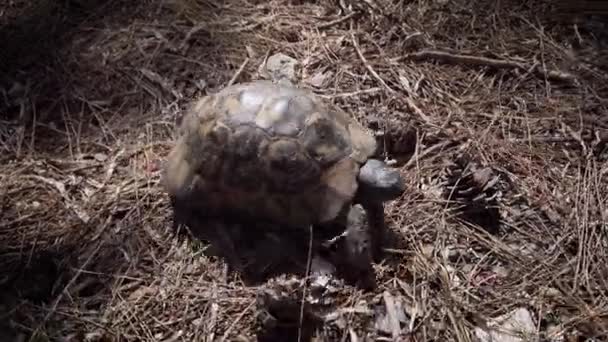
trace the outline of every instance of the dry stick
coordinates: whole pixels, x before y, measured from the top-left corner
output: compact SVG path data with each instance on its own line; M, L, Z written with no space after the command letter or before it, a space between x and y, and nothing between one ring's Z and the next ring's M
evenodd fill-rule
M355 49L359 57L366 68L375 79L386 89L392 94L396 94L396 90L392 89L379 75L372 67L364 56L356 39L353 33L351 31L351 38ZM434 126L431 119L426 115L422 111L413 101L408 95L405 99L408 106L411 109L419 116L428 124Z
M385 88L386 88L389 92L394 94L396 91L390 87L386 83L376 72L372 67L364 56L361 50L357 40L352 32L351 33L351 39L353 43L353 45L359 57L366 68L375 79Z
M62 291L57 297L55 301L48 312L45 316L43 320L36 329L37 330L50 319L51 316L55 313L60 302L68 291L69 288L75 283L79 276L83 273L85 269L96 254L97 254L104 242L102 240L96 247L78 269L77 272L67 284Z
M246 66L250 59L248 56L243 63L242 63L237 71L230 80L227 85L228 86L230 86L234 84L238 78L243 72Z
M182 41L179 46L180 51L181 49L185 54L185 47L186 49L188 43L194 35L198 33L199 31L207 29L208 27L207 23L203 23L205 24L200 24L195 26L191 28Z
M227 328L220 341L220 342L224 342L227 338L228 336L235 327L237 323L241 321L241 320L248 311L253 307L256 302L254 299L236 318L235 318L231 325Z
M362 94L369 94L378 92L382 90L382 88L378 87L373 87L375 88L370 88L357 91L349 92L338 93L329 95L319 93L315 93L320 97L330 99L334 98L347 97L353 97L358 96Z
M358 14L357 12L352 12L347 15L333 20L316 26L317 29L324 29L339 24L348 20L352 18Z
M36 133L37 119L36 106L33 106L32 111L32 122L30 144L30 149L29 153L31 157L33 155L35 151L34 150Z
M298 337L297 341L300 342L302 339L302 328L304 317L304 312L305 300L307 292L307 281L305 281L301 300L299 316L298 333ZM305 279L308 279L311 271L312 256L313 242L313 227L311 224L309 227L309 241L306 270Z
M403 165L403 168L407 169L408 168L415 162L421 159L429 154L450 144L453 141L444 141L440 143L438 143L427 148L421 152L417 152L409 159L407 163Z
M436 60L443 63L462 64L476 66L485 66L500 69L518 69L527 72L531 70L538 76L547 78L552 80L566 82L573 82L577 78L572 74L556 70L547 70L538 66L530 66L526 64L510 60L499 59L459 54L453 54L448 52L435 50L423 50L423 51L407 54L397 59L396 61L409 60L419 61Z

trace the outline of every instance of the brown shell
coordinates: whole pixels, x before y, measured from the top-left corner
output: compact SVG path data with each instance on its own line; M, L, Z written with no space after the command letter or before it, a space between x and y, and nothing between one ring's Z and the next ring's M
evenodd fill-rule
M242 215L270 219L280 223L299 226L328 221L336 217L345 204L351 201L357 189L357 177L359 166L376 151L376 141L360 124L338 108L329 105L307 90L265 81L255 81L231 86L215 94L207 96L195 102L185 116L180 129L180 138L169 156L165 171L164 184L171 195L185 200L211 215Z

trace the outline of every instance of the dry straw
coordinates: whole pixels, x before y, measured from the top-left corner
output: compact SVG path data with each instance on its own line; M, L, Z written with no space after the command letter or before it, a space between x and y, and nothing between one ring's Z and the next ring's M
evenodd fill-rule
M52 254L60 271L50 302L38 303L14 298L11 314L19 329L56 338L83 340L175 341L250 340L254 333L256 289L226 275L221 262L203 255L201 245L174 239L167 232L171 220L167 201L159 186L159 167L172 142L180 110L191 99L226 85L254 78L261 62L269 53L282 52L302 61L304 84L369 125L386 128L415 146L390 145L407 181L407 194L385 208L390 227L402 241L388 251L389 258L376 267L380 286L375 293L364 293L347 286L339 291L339 319L327 328L339 341L383 334L407 340L471 341L474 326L517 307L526 307L537 321L539 331L605 337L608 325L608 200L606 74L573 58L568 42L591 46L588 34L550 20L550 1L248 1L173 0L169 1L116 1L70 11L48 11L64 20L54 48L33 64L19 64L20 59L6 51L16 66L2 78L1 98L0 229L3 274L20 276L21 284L31 284L38 271L15 272L45 251ZM490 167L498 180L493 186L502 225L492 234L464 219L457 204L446 200L446 174L466 174L465 166ZM383 333L372 314L377 306L393 311L401 304L408 318ZM0 10L8 20L29 14L18 7L19 1L11 1ZM467 189L454 187L452 199L467 197ZM399 159L398 150L411 152L410 159ZM2 36L13 36L3 19ZM36 44L20 51L36 50Z

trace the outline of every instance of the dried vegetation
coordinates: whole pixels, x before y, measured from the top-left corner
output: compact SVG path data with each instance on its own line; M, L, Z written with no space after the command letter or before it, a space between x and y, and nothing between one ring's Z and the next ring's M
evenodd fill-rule
M473 341L475 326L521 306L531 312L543 341L557 335L571 339L608 337L608 99L605 38L552 19L552 1L368 0L363 1L203 0L72 2L41 0L26 8L25 1L9 1L0 7L2 50L0 54L0 140L2 147L0 170L0 260L3 304L2 334L14 330L46 340L95 341L173 341L252 340L256 332L256 292L268 284L248 286L225 272L221 261L203 254L202 245L170 236L170 213L167 200L159 187L159 168L174 138L174 126L186 101L234 82L255 79L258 67L269 53L282 52L302 61L304 85L344 108L369 126L385 131L387 156L396 160L408 184L404 197L385 207L389 226L401 240L376 267L380 288L369 294L348 286L336 288L333 297L338 308L322 332L332 340L363 340L366 335L398 340Z

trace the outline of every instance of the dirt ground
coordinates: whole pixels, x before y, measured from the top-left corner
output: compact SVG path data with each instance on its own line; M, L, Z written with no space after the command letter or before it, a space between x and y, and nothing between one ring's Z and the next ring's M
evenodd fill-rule
M386 250L386 259L375 266L379 288L369 293L347 284L334 290L332 316L318 331L319 341L475 341L477 330L496 317L520 308L531 314L537 341L608 341L608 43L606 22L590 20L572 25L572 12L557 16L551 1L379 0L276 0L264 1L211 0L7 1L0 5L0 137L0 231L1 341L242 341L255 340L259 330L257 293L277 279L247 285L238 275L226 273L223 260L204 254L204 244L171 236L171 209L159 184L161 165L175 138L175 125L188 101L229 84L254 79L266 55L281 52L301 61L303 85L339 106L371 128L385 132L387 156L395 160L406 181L406 193L385 207L388 226L397 238Z

